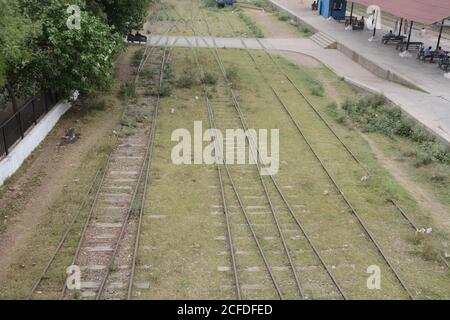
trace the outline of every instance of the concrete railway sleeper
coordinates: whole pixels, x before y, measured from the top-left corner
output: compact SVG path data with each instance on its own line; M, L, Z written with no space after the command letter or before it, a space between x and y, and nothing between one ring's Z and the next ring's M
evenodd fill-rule
M346 297L339 285L338 285L336 281L329 271L328 267L323 263L323 261L315 248L313 248L314 251L316 255L318 255L326 270L333 280L333 282L336 286L338 291L345 299ZM231 88L230 87L231 91L232 100L236 107L238 111L239 109L239 105L236 99L235 98ZM223 64L220 63L220 59L221 58L217 59L218 65L225 76L225 80L226 78L226 73L224 69ZM229 88L228 81L227 79L225 87ZM260 176L261 182L265 187L265 183ZM283 198L283 194L279 188L278 191ZM312 244L310 238L306 237L309 243ZM286 198L284 196L283 201L287 203ZM245 123L241 122L241 126L243 124L245 129ZM271 198L270 197L267 192L267 196L269 200ZM241 116L238 118L242 119ZM264 189L267 191L267 188ZM281 234L283 234L281 231L280 229ZM298 224L298 219L297 222Z
M295 121L293 116L279 94L269 82L264 74L261 70L258 64L248 49L246 50L250 56L252 61L263 77L265 81L272 91L281 105L288 115L296 127L298 131L308 146L335 187L356 218L363 229L380 254L395 276L407 294L410 299L413 299L413 296L408 288L380 246L378 242L368 228L362 219L359 214L340 187L332 174L315 150L301 128L301 126Z
M233 180L231 171L228 165L225 162L223 166L232 188L233 194L244 217L246 226L247 226L252 238L263 261L265 268L276 291L278 298L283 299L284 297L283 293L270 265L268 257L264 251L260 240L253 226L248 212L247 207L244 203L234 180ZM232 257L232 262L235 278L236 294L238 298L242 298L241 287L238 272L237 263L235 255L235 242L233 241L232 224L229 220L229 214L225 194L225 187L223 183L224 179L219 164L218 169L219 179L221 181L221 192L224 196L222 199L224 200L223 205L225 217L227 221L227 238L229 243L230 253ZM211 103L206 95L206 102L211 128L217 128ZM203 74L200 63L198 60L195 50L193 50L197 65L202 75ZM207 94L206 87L205 89L205 95Z

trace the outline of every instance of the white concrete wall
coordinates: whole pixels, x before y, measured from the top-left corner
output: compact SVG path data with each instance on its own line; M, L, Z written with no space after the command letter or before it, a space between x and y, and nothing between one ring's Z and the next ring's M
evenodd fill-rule
M4 184L5 180L12 176L20 167L23 163L45 138L66 111L70 109L72 103L66 102L61 102L52 108L52 110L42 118L38 124L32 128L24 138L10 151L9 155L0 161L0 186Z

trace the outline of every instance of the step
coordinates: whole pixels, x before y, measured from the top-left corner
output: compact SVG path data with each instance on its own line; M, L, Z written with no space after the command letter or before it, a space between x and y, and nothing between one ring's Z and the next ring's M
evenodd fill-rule
M337 44L336 40L322 32L319 32L310 37L310 39L320 46L325 49L337 49Z

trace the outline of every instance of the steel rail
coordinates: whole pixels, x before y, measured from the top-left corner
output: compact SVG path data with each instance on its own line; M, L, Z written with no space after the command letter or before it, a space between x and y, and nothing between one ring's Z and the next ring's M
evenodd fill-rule
M330 171L312 146L309 140L306 136L298 123L294 120L293 116L288 109L286 105L277 92L273 88L273 92L274 92L278 100L288 114L293 123L313 154L318 161L328 177L335 187L353 214L357 219L359 223L378 251L397 279L411 300L415 298L413 296L404 282L392 264L383 251L378 242L372 234L360 216L358 212L354 207L341 188Z
M304 100L307 104L314 112L330 131L344 148L348 154L352 157L357 164L361 166L370 177L371 174L367 167L363 164L346 143L342 139L332 127L330 123L325 119L321 113L300 89L293 80L282 68L273 56L262 43L260 39L256 38L257 41L263 49L263 50L268 56L277 68L284 76L288 81L295 89Z
M114 263L122 242L124 236L127 229L128 223L133 212L140 185L141 185L145 170L145 164L147 160L149 153L149 148L151 141L149 141L147 145L146 152L142 164L140 172L128 210L118 238L113 252L110 259L105 273L102 278L96 295L95 300L100 300L103 294L105 287L107 281L111 272L110 270ZM161 79L165 65L166 61L168 58L166 53L168 48L164 48L161 66L160 79Z
M38 279L33 286L28 297L28 300L31 300L35 292L41 283L44 277L47 273L60 251L67 239L75 223L81 215L84 208L88 201L90 195L94 189L95 185L102 170L100 168L96 173L88 190L85 195L83 200L77 212L67 227L65 232L59 242L54 252L48 261L46 265L42 271Z
M99 196L101 191L101 186L102 188L112 157L112 151L108 157L105 167L105 169L102 175L100 183L95 195L94 199L81 233L80 236L75 253L72 259L71 265L75 265L75 263L78 258L88 227L92 219L93 213L98 201ZM67 286L65 281L62 290L58 299L63 300L66 292Z
M297 122L295 121L293 116L280 96L271 84L270 84L251 53L242 38L240 39L245 49L251 58L255 66L263 77L266 83L271 89L275 96L289 116L294 123L297 129L305 141L317 160L319 161L322 167L354 215L364 230L379 252L386 263L390 268L397 279L403 288L406 292L410 299L415 299L402 279L385 254L380 246L363 221L356 210L335 180L331 173L325 165L314 149ZM299 89L299 93L305 98L305 101L310 101L303 94ZM346 148L352 156L354 154L347 148ZM355 157L354 159L360 164L359 160ZM317 110L312 104L309 105L314 108L312 109ZM343 143L337 135L336 137ZM326 123L325 119L321 117L325 122ZM321 113L316 113L319 115Z
M219 182L221 194L221 200L226 223L227 233L227 240L230 251L231 263L233 271L235 286L236 295L238 300L242 300L242 296L240 284L237 267L237 262L232 230L226 198L225 193L225 187L224 183L217 153L215 153L216 162L216 166ZM198 57L195 51L191 46L189 39L184 36L185 40L192 49L196 63L201 73L204 75L204 71L199 62ZM213 128L213 121L211 117L210 110L211 109L207 108L208 112L208 118L210 123L210 127ZM203 88L205 93L207 89L205 84L203 84ZM207 95L205 95L206 103L209 103ZM216 148L218 148L218 145L215 140ZM191 17L193 17L193 9L192 11Z
M157 122L159 111L161 97L162 96L158 95L152 119L152 125L151 127L149 141L147 150L149 151L146 156L147 160L146 174L144 183L139 216L138 226L137 228L131 265L131 271L128 283L127 300L129 300L132 298L137 258L138 253L140 245L140 239L142 228L146 202L148 186L150 178L150 170L151 166L154 147L154 142L156 134ZM164 69L165 63L161 66L159 82L159 87L161 87L163 82L164 73ZM166 63L169 58L167 56Z
M226 200L225 191L225 187L220 166L220 162L216 153L215 155L216 159L216 165L218 176L221 192L221 197L224 214L227 228L227 237L229 248L230 248L231 262L233 270L235 285L235 289L238 300L242 300L242 296L238 274L237 266L237 262L234 244L231 225L228 208ZM214 129L215 125L213 117L211 114L211 106L207 107L208 111L208 116L211 128ZM205 96L206 104L209 105L209 100L207 96ZM218 143L216 143L216 148L218 148Z
M308 235L297 217L295 216L293 211L286 198L273 177L274 176L270 176L271 181L273 182L284 203L285 203L291 215L300 229L303 233L309 244L330 278L343 298L346 300L347 296L338 282L331 272L317 249L313 244L311 239ZM244 129L247 130L249 128L247 124L244 116L241 110L240 105L237 99L233 89L229 87L230 92L234 103L234 105ZM213 54L220 68L225 79L228 84L230 83L227 76L226 70L221 59L216 46L214 47ZM209 24L205 16L204 20L208 27L209 32L210 31ZM259 157L259 151L258 153L258 159Z
M412 220L407 214L394 199L389 199L389 200L394 206L401 214L411 227L413 230L417 232L419 229L419 228ZM450 266L448 262L445 257L444 258L440 252L439 257L441 261L446 267L450 269Z
M273 273L266 255L257 237L256 233L248 216L247 210L246 210L238 191L231 174L229 170L228 166L224 160L224 167L237 200L242 211L247 224L251 232L251 233L260 253L270 277L279 297L282 301L284 298L281 289ZM210 103L207 103L208 107L210 110L212 116L213 124L214 128L216 128L214 116Z
M75 253L73 257L71 265L74 265L79 256L81 249L85 236L87 229L92 218L93 212L95 208L100 192L102 186L107 172L107 168L108 168L112 158L114 150L110 152L108 157L104 172L92 205L79 239ZM67 287L65 282L63 288L60 294L60 300L64 299ZM126 108L123 109L122 115L126 114ZM139 74L138 72L135 77L135 82ZM140 62L147 57L143 56ZM116 140L118 140L118 135L116 135ZM120 131L123 127L121 124Z
M228 166L224 160L224 167L237 200L242 211L245 219L256 245L265 265L267 271L275 288L280 299L284 299L282 291L276 279L266 255L264 252L253 227L244 204L243 203L233 179L229 170ZM207 97L206 87L204 87L205 91L205 95L207 100L207 104L208 112L210 115L213 126L213 128L216 128L214 116L214 111L213 111L209 100ZM292 269L294 273L297 272L295 268L292 264ZM198 58L196 58L198 65L201 71L201 69ZM193 26L194 35L196 32L195 27ZM301 285L299 291L303 294ZM286 251L285 247L285 251L289 256L289 250ZM274 209L270 201L271 209ZM272 216L274 213L272 210Z

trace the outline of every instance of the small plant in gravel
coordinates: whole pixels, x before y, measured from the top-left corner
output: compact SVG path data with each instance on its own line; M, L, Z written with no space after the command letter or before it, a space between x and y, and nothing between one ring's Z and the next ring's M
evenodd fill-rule
M278 20L283 21L288 21L290 19L289 15L285 12L279 12L275 15L277 15Z
M260 38L264 38L264 35L262 31L250 17L246 15L242 12L238 12L238 16L247 26L255 37Z
M216 84L218 80L218 76L210 72L206 72L203 77L202 82L207 85L211 85L211 86Z
M144 56L144 49L140 49L133 53L133 54L131 58L131 65L136 67L139 66L139 65L141 61Z
M136 89L134 83L126 82L122 84L120 90L120 94L124 97L128 99L131 99L135 97L136 95Z
M323 85L320 81L316 80L312 80L310 86L310 93L315 96L322 97L323 97L325 93L325 89Z
M346 116L344 112L338 108L338 106L336 102L332 102L327 105L325 110L327 111L325 112L337 122L341 124L346 124Z

